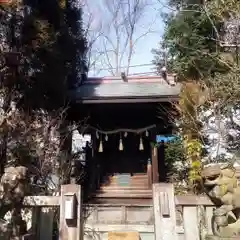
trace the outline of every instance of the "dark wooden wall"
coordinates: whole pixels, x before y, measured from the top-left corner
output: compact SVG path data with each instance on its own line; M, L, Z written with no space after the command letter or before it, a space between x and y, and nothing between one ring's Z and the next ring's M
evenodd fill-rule
M103 152L100 153L96 151L96 156L99 160L102 166L105 166L105 171L110 174L113 173L142 173L147 171L146 167L147 165L147 160L151 157L150 146L150 139L145 136L142 137L143 139L144 150L140 151L139 149L140 135L132 133L128 133L127 137L122 136L123 148L122 152L119 150L119 146L120 134L112 135L108 136L108 141L103 141ZM99 139L97 145L97 147L99 143Z

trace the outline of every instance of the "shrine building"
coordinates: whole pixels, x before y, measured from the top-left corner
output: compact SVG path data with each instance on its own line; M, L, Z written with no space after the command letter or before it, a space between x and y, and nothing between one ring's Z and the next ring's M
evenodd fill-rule
M180 84L169 84L174 82L174 76L168 75L168 81L160 76L151 76L131 77L124 79L115 77L111 78L89 78L83 82L74 94L74 101L71 108L70 114L81 121L85 122L84 134L89 134L92 142L88 144L86 152L86 162L85 166L87 174L84 194L88 195L88 201L94 203L135 202L147 202L152 201L152 183L160 182L166 180L166 176L164 158L164 147L156 147L156 142L159 136L171 136L173 133L173 126L172 121L174 116L172 112L174 102L178 101L180 90Z

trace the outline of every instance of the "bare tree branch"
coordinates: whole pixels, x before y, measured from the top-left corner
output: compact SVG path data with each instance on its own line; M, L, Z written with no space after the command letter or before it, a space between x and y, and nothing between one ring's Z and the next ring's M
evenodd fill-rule
M147 29L141 26L141 21L143 21L144 17L148 12L150 6L149 2L142 0L102 0L102 4L103 12L101 18L102 34L98 36L98 40L93 43L95 50L91 52L92 56L92 59L98 59L101 63L100 68L109 68L108 72L111 75L119 75L121 71L125 71L128 75L131 64L134 55L136 51L138 42L144 37L154 33L153 28L156 18L152 22L148 23ZM94 61L95 64L98 61Z

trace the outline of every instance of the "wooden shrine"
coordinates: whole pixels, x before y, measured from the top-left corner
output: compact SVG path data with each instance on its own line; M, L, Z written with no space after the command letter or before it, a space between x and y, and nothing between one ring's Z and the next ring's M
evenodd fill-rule
M133 77L126 80L118 78L91 78L85 81L74 94L74 103L72 108L70 114L78 119L86 119L87 126L84 133L91 134L91 144L86 150L87 159L86 164L87 177L84 184L85 190L85 196L89 196L88 201L106 203L111 202L147 202L152 200L152 183L163 181L165 177L161 173L164 167L164 148L156 148L154 144L156 141L156 135L161 134L172 134L172 126L169 115L171 111L173 101L177 101L180 91L180 85L177 84L173 86L160 77ZM168 76L170 79L174 76Z

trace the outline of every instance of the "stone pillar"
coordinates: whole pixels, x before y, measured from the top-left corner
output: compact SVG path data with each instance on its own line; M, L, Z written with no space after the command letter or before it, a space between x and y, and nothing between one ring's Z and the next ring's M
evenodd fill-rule
M82 233L83 235L82 226L82 220L81 216L82 210L82 204L81 187L80 185L70 184L68 185L62 185L61 189L60 206L60 217L59 236L59 240L77 240L82 239ZM68 215L66 212L66 201L69 195L74 195L75 202L73 212L74 218L72 219L66 219L66 215Z
M156 183L154 184L153 185L153 201L154 207L155 229L155 239L158 240L177 240L176 223L176 214L175 205L174 192L174 188L172 184L160 183Z

